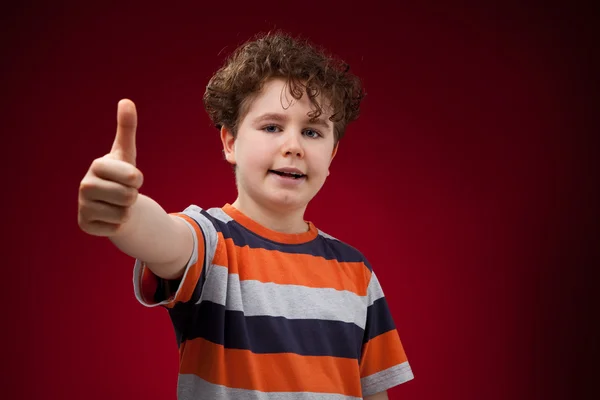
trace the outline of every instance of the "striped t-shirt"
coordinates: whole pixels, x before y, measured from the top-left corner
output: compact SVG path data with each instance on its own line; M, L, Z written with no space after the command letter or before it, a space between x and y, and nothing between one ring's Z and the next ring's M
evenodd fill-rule
M136 260L134 271L134 288L137 299L146 306L164 306L168 311L174 327L179 349L180 365L177 391L179 400L223 399L332 400L357 399L383 391L412 379L413 375L380 285L369 263L359 251L322 232L309 222L307 233L287 234L272 231L252 220L228 203L224 207L205 210L193 205L178 215L187 222L194 235L194 251L182 278L177 281L165 281L155 276L140 260Z

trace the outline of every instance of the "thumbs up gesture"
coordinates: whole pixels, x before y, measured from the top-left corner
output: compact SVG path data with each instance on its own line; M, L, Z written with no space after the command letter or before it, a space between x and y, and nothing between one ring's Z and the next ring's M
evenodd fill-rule
M143 182L143 176L140 170L136 168L136 144L135 139L137 124L137 115L135 106L132 101L125 99L119 102L117 113L117 132L110 153L93 161L89 169L80 184L78 203L78 224L83 231L91 235L108 237L116 235L131 215L131 207L136 203L138 196L138 191Z
M134 166L136 165L136 143L135 139L137 126L137 115L134 103L129 100L124 99L119 102L117 113L117 130L114 142L109 157L115 159L128 163Z

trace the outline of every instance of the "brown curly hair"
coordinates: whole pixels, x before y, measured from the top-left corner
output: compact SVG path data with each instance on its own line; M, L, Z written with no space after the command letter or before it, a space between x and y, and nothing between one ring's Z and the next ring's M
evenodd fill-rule
M316 100L321 93L333 109L330 119L334 124L335 143L343 137L348 123L357 119L360 111L360 104L365 95L359 78L350 73L348 64L326 53L324 49L318 47L303 38L295 38L281 31L259 34L236 49L227 59L225 63L210 79L203 97L204 106L213 124L219 129L224 126L230 129L235 138L238 124L244 116L252 99L261 89L267 79L277 77L285 79L291 95L298 100L306 92L314 108L308 115L311 120L316 119L323 113L323 106Z

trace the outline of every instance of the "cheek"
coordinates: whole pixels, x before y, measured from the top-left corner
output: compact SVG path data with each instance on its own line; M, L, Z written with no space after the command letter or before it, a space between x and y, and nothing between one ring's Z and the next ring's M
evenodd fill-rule
M328 156L321 156L312 160L314 161L311 163L311 167L313 175L316 175L323 179L326 177L327 173L330 163L330 157Z
M269 164L272 159L269 155L268 149L267 149L259 143L255 143L250 147L243 147L243 151L239 152L238 158L239 162L245 167L243 168L254 171L259 170L267 170L270 168L270 164Z

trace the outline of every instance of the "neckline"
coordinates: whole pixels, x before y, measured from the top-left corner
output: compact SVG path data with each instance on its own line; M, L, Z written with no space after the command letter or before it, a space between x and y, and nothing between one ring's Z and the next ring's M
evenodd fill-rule
M318 230L312 222L306 221L309 229L305 232L296 234L284 233L272 230L260 224L252 219L227 202L221 209L239 224L254 233L262 237L272 241L284 244L302 244L314 240L318 235Z

